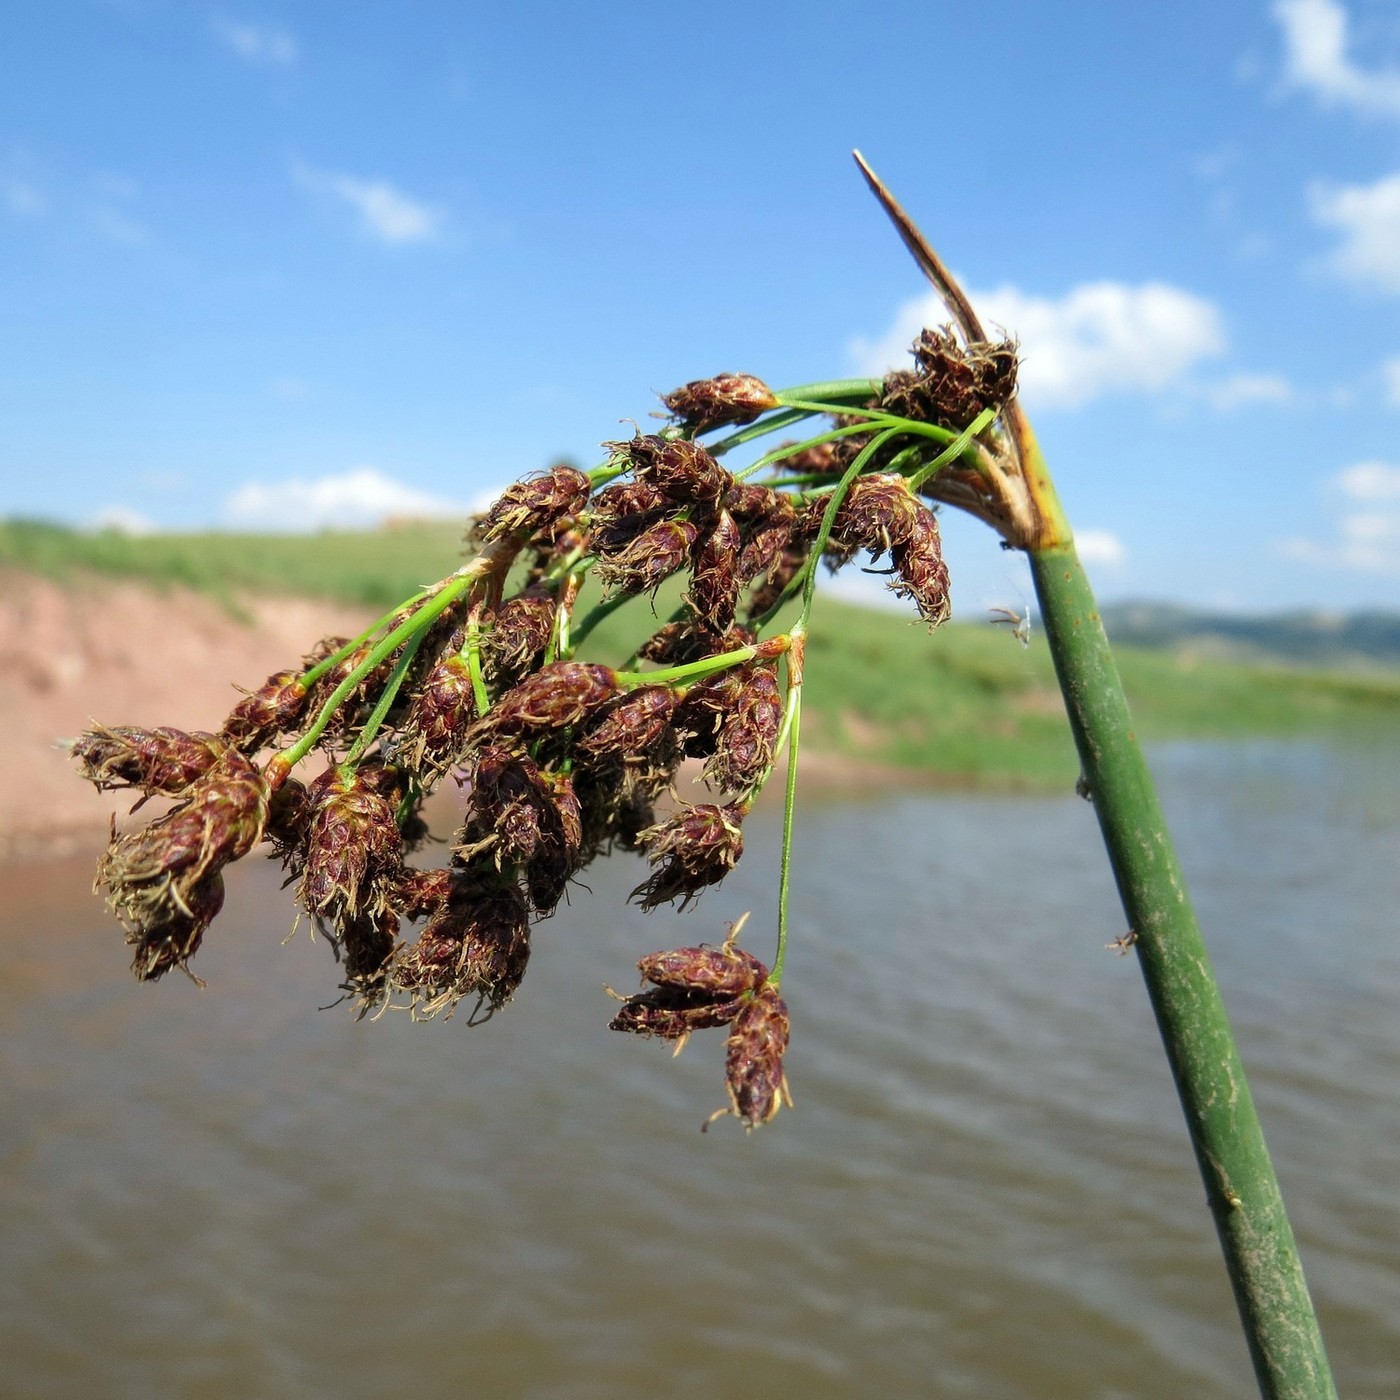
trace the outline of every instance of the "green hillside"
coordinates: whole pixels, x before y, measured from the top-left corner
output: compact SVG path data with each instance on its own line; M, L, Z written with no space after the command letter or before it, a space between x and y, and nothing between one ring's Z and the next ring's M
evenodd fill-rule
M1032 788L1071 784L1078 770L1043 637L1023 649L1005 628L977 623L952 624L934 633L894 612L869 610L819 597L809 644L804 735L812 746L884 767L893 766L956 782ZM130 537L113 532L82 534L42 523L0 524L0 565L71 581L103 575L197 588L234 602L241 592L309 595L382 610L460 562L458 527L419 523L367 533L302 536L202 534ZM1326 733L1354 742L1382 732L1400 733L1400 672L1336 672L1183 656L1166 651L1123 647L1118 653L1124 680L1144 739ZM657 624L650 604L640 600L608 618L589 638L581 655L620 664ZM659 597L655 611L663 618L675 604L675 588ZM582 598L580 616L594 599Z

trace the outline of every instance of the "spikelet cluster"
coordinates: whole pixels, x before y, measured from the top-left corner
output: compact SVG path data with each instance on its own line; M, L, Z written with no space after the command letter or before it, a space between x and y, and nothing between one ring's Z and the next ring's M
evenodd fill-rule
M125 788L166 808L143 827L117 831L98 865L97 885L123 929L140 980L189 965L224 901L224 869L260 844L286 868L304 913L336 952L342 994L362 1016L398 1006L420 1020L449 1015L465 1000L475 1021L504 1007L522 985L535 926L558 911L590 861L617 848L639 854L648 871L631 896L645 910L687 905L724 879L744 854L743 820L772 772L784 723L787 637L761 635L814 569L819 539L827 563L837 567L861 551L890 563L893 584L931 624L946 619L950 601L936 518L886 456L854 480L832 515L830 489L869 439L858 433L776 457L777 486L736 476L696 435L755 421L780 400L754 376L726 374L689 383L663 398L672 426L606 444L607 463L591 475L565 463L511 485L467 530L475 558L360 638L327 638L238 700L217 732L95 725L70 745L81 774L100 789ZM789 1014L766 965L736 946L733 933L721 946L684 947L640 960L646 991L625 999L612 1027L681 1044L693 1030L726 1026L729 1111L752 1129L790 1101L783 1069ZM1004 346L960 347L943 332L925 332L915 348L917 369L889 379L879 405L932 423L961 425L1014 390L1015 355ZM625 670L574 658L571 641L579 589L587 574L603 588L603 611L636 597L644 615L661 586L676 577L680 609L650 626ZM428 837L422 802L442 782L459 784L464 810L439 868L425 869L413 858ZM675 785L684 760L698 764L705 800L683 800Z

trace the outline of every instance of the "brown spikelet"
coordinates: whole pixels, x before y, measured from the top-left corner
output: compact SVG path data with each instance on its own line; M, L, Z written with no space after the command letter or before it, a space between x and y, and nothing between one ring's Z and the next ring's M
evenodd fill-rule
M692 381L661 398L668 409L691 430L698 433L723 424L742 425L753 421L764 412L779 405L778 401L769 387L753 375L725 373L709 378Z
M503 696L488 714L474 724L468 738L471 747L503 739L517 740L578 725L620 692L615 673L606 666L567 661L554 663L531 674Z
M895 547L891 554L897 576L889 585L896 594L913 600L921 617L933 628L946 622L951 615L950 575L942 555L938 522L933 512L920 505L915 529L907 541Z
M748 1131L771 1120L783 1105L792 1103L783 1064L790 1037L790 1022L786 1003L771 984L764 984L740 1011L732 1023L726 1047L726 1084L730 1100L729 1107L718 1111L711 1119L733 1113Z
M739 560L742 543L740 527L729 511L721 510L708 534L699 542L695 551L691 586L685 596L702 627L715 634L723 634L733 625L739 592Z
M654 592L662 582L687 564L699 532L694 522L680 519L661 519L643 531L621 549L600 559L596 572L610 593L632 594Z
M772 764L774 748L782 724L782 708L775 666L762 665L744 668L738 691L720 726L713 754L707 762L704 773L707 780L724 792L743 793L756 784Z
M519 481L508 487L475 525L472 535L484 543L512 536L524 541L540 534L550 539L563 524L579 514L584 508L590 492L589 478L582 472L566 464L560 464L542 474Z
M225 738L202 732L191 733L168 727L149 728L95 725L72 742L71 755L80 762L81 774L101 790L130 787L148 794L181 796L210 770L228 748Z
M949 329L925 328L912 346L917 369L897 372L887 376L879 406L895 414L961 431L986 408L1003 406L1015 395L1017 380L1017 347L1013 341L960 343Z
M637 483L656 489L668 500L679 505L715 505L735 482L733 476L699 445L687 440L638 433L632 440L605 444L613 453L612 462L630 467Z
M743 853L742 808L736 805L699 804L684 807L667 820L639 833L639 842L655 869L650 878L633 890L630 898L649 911L671 900L681 899L683 908L704 889L721 880L735 866Z
M301 678L303 673L298 669L288 669L273 674L255 691L248 693L229 714L222 727L222 735L244 752L255 753L281 734L291 732L297 725L307 708L309 693Z
M639 687L614 701L598 714L578 740L577 749L594 758L610 755L640 755L652 748L668 728L678 703L678 694L664 684Z

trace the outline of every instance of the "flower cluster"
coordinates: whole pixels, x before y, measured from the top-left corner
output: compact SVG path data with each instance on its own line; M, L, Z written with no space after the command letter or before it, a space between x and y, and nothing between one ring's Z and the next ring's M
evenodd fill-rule
M170 805L143 828L113 833L96 881L126 933L136 975L146 981L188 965L224 900L223 869L261 843L287 868L302 908L337 952L344 994L362 1015L397 1005L424 1019L470 1004L472 1021L491 1014L515 995L530 960L533 926L554 914L589 862L616 848L640 853L651 869L631 896L646 910L689 903L725 877L744 853L743 823L800 715L802 641L817 560L837 568L860 551L888 559L895 586L931 625L948 617L949 597L936 517L916 489L960 427L1010 383L996 347L959 347L941 332L926 332L915 347L918 373L854 387L827 407L829 429L734 473L720 460L729 447L785 421L781 397L750 375L695 381L665 397L672 426L607 444L608 459L591 473L564 464L514 484L468 528L472 560L357 638L328 638L238 702L217 733L95 726L71 744L82 773L100 789L125 787ZM783 1068L788 1012L778 990L786 926L773 970L729 942L649 956L639 966L651 989L627 1000L612 1026L681 1042L695 1028L729 1026L726 1062L731 1109L748 1128L767 1121L788 1098ZM597 623L632 598L651 606L672 577L673 614L654 624L623 668L580 659L576 649ZM425 869L413 859L428 835L423 800L448 778L464 790L464 811L443 868ZM682 762L697 764L704 800L681 800L675 787ZM731 437L705 447L696 436L728 424ZM603 594L586 612L579 598L591 580ZM801 594L799 620L772 630Z

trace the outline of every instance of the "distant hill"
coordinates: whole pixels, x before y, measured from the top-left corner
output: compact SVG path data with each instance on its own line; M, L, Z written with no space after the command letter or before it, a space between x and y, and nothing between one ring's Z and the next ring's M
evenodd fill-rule
M1114 645L1169 651L1181 656L1317 668L1353 670L1400 667L1400 613L1364 611L1343 614L1318 610L1303 610L1260 616L1206 612L1170 604L1132 602L1105 606L1102 611L1105 626Z

